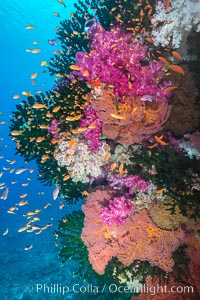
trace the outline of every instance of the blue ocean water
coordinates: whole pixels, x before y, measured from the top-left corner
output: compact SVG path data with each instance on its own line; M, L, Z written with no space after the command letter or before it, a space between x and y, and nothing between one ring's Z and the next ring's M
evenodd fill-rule
M33 161L27 165L21 157L15 155L15 144L8 135L11 112L15 110L15 106L27 98L21 94L23 90L35 94L38 90L47 91L53 87L54 81L48 73L47 68L39 66L42 60L50 61L54 51L59 49L59 45L53 46L48 43L48 39L54 39L56 35L56 27L62 19L69 18L69 14L73 11L73 0L66 3L66 8L56 0L12 0L8 1L0 0L0 22L1 26L0 35L1 42L0 55L1 72L0 77L0 119L0 184L8 188L8 196L6 200L0 199L0 300L29 299L84 299L84 295L73 295L68 292L64 297L59 289L53 289L54 285L61 286L66 285L70 287L74 284L79 283L79 279L73 275L74 263L69 263L62 265L58 257L58 250L55 244L53 232L57 227L59 219L78 206L59 208L59 204L63 199L52 200L52 193L55 187L44 187L37 179L37 168ZM37 216L41 219L34 223L40 226L51 225L40 234L18 232L19 228L26 226L27 219L22 215L37 209L42 210ZM16 214L10 214L6 211L21 201L27 199L29 205L17 206ZM28 170L18 175L14 173L17 168L34 168L33 174ZM38 71L38 75L34 86L31 81L30 74ZM34 48L40 48L41 52L34 54L25 51ZM34 30L27 30L26 25L35 25ZM15 94L21 95L20 99L12 99ZM46 202L51 204L48 208L44 209ZM19 198L23 194L27 194L26 198ZM61 17L53 16L56 11ZM6 189L1 189L0 194L1 196ZM37 284L43 287L37 290ZM25 247L33 248L25 251ZM17 161L12 164L13 160Z

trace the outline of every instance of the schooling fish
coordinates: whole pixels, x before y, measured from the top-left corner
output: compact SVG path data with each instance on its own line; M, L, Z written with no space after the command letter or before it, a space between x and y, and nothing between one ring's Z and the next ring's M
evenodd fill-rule
M56 186L55 190L53 192L53 200L56 200L58 197L60 189L60 186Z
M3 235L7 235L9 230L10 229L6 228L3 233Z
M28 246L24 247L24 250L27 251L33 248L33 245Z
M66 8L66 5L63 0L57 0L58 2Z
M17 169L15 172L15 174L19 175L20 174L30 169L26 168L19 168L21 169Z
M97 22L96 17L94 17L91 19L86 20L84 27L84 30L88 31L86 30L88 30L93 26L97 24Z
M53 46L56 46L58 42L58 39L50 39L52 40L48 39L48 43Z
M9 191L8 187L5 187L5 191L3 193L0 197L0 199L5 200L7 199Z
M32 25L27 25L26 28L27 30L31 30L36 28L36 26Z

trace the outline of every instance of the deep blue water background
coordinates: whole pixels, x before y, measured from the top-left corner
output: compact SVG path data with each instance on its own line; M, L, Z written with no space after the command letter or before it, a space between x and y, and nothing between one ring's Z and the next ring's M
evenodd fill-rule
M15 155L15 144L8 135L10 116L16 105L27 98L23 96L19 99L13 100L13 94L20 94L23 90L32 92L34 95L39 88L45 91L51 89L55 83L48 73L41 73L45 68L40 67L40 60L49 60L53 55L53 51L60 49L60 44L54 47L48 44L48 40L56 37L55 27L59 25L60 20L68 18L73 9L74 0L66 0L66 9L57 0L0 0L0 38L1 42L0 53L0 110L3 114L0 119L7 123L0 125L0 156L4 156L0 160L0 172L5 172L0 179L0 183L5 182L9 190L8 198L0 201L0 300L29 299L88 299L81 295L68 294L64 297L59 293L37 293L35 284L45 284L49 285L58 284L71 286L80 280L73 275L74 266L73 262L68 263L63 266L58 258L58 249L54 244L53 231L57 228L58 220L78 206L70 207L66 206L60 211L59 204L62 199L52 200L52 193L55 187L44 187L37 179L37 168L32 161L27 168L35 167L35 171L31 174L27 171L18 175L2 168L16 169L27 166L21 157ZM41 219L37 224L43 226L50 222L54 225L38 235L25 232L18 233L18 229L26 224L27 220L23 215L29 211L42 208L48 201L52 205L38 215ZM27 193L29 204L19 208L16 215L11 215L6 212L9 208L19 202L21 193ZM37 71L38 75L35 87L31 83L30 74ZM42 48L42 52L35 54L27 53L25 49ZM30 24L37 26L34 30L28 30L24 27ZM5 159L18 161L11 166ZM32 249L24 252L24 247L33 245ZM54 17L53 12L58 12L62 18ZM2 234L7 227L9 231L7 235ZM23 182L29 182L29 186L23 187ZM33 45L33 41L38 41L38 45ZM27 177L31 177L33 181L27 181ZM44 192L44 195L38 195L38 192ZM16 184L10 183L17 180ZM0 195L4 191L0 190Z

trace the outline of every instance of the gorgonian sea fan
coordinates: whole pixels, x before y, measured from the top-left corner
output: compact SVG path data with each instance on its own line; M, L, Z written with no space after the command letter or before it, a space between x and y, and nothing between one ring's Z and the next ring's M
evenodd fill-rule
M115 96L120 97L133 95L133 93L140 96L151 95L153 100L170 97L170 93L164 90L165 88L173 84L169 81L163 81L165 73L163 70L163 63L152 61L148 62L147 56L148 46L143 45L142 41L134 40L131 34L123 32L119 27L114 27L109 31L104 30L101 25L96 25L95 30L91 36L92 38L91 49L90 53L82 52L76 52L76 65L80 67L81 71L74 71L79 75L80 79L85 80L90 83L90 81L98 78L107 85L113 85Z

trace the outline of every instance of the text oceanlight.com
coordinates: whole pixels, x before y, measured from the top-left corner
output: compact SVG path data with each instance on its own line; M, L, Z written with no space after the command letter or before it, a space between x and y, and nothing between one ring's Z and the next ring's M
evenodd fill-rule
M161 286L160 285L152 286L145 284L139 287L135 287L131 288L127 286L122 286L114 284L109 284L111 285L104 284L104 285L100 287L95 285L89 284L85 285L77 284L72 285L74 286L69 286L62 284L54 283L56 284L36 284L35 290L36 289L37 294L41 293L48 294L60 294L65 295L69 293L92 294L96 294L105 293L105 292L114 294L117 293L146 293L151 295L155 295L158 293L163 293L170 294L168 293L179 294L192 294L194 291L193 286L173 286L169 288L165 285Z

